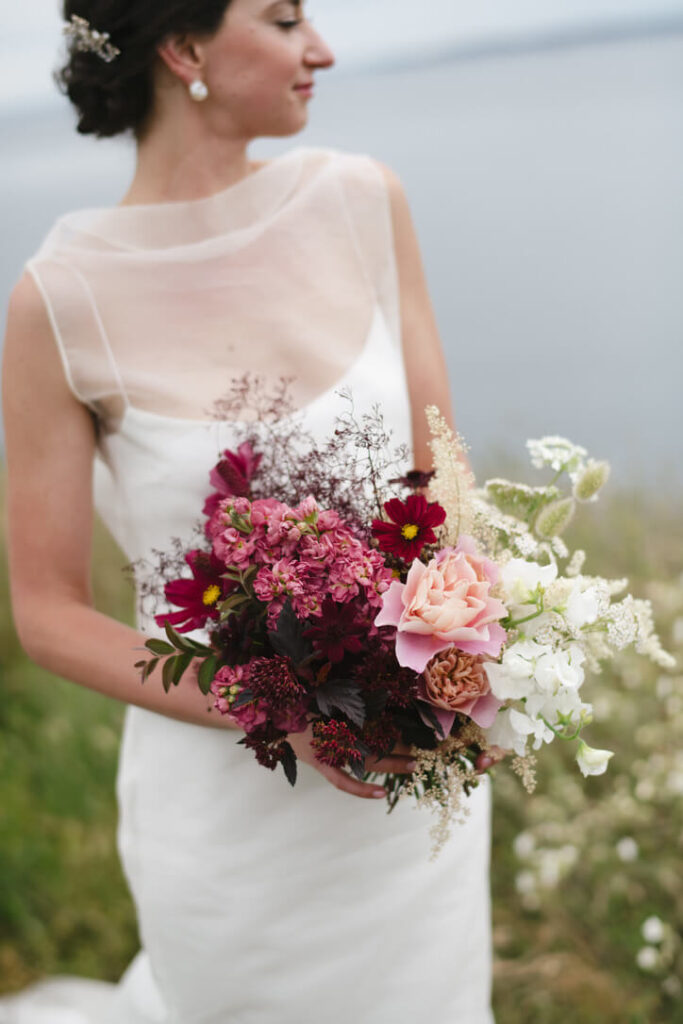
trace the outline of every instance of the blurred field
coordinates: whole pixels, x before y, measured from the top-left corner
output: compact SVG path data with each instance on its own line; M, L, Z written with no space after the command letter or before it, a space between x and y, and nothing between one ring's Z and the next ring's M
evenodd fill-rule
M681 1006L683 895L679 874L683 839L683 672L662 670L636 655L623 658L619 677L609 673L587 680L582 693L595 704L596 720L586 733L588 742L616 750L606 776L584 780L559 742L540 753L538 790L531 798L507 768L496 769L492 885L494 901L495 1007L498 1024L673 1024L683 1021ZM0 991L11 991L44 974L67 973L117 980L138 946L132 905L116 855L114 777L123 708L90 691L52 677L26 661L11 627L4 546L0 546ZM622 491L609 484L602 501L582 511L565 536L569 546L587 549L586 572L628 577L633 595L652 598L662 642L683 661L683 501ZM130 622L133 596L120 568L125 561L101 528L95 542L94 577L98 608ZM532 480L526 471L515 478Z

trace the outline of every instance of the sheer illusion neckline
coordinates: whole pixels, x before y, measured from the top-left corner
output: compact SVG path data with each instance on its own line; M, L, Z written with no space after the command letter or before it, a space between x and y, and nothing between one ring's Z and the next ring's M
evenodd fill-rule
M312 148L307 146L296 146L273 157L237 181L213 194L192 199L153 203L81 208L64 214L57 221L73 234L72 242L81 233L85 238L98 239L106 245L127 249L155 251L196 244L239 231L248 231L267 221L287 199L299 179L305 154Z
M335 382L310 400L282 418L282 422L293 421L304 415L310 415L313 410L323 403L327 403L358 374L362 372L363 366L374 354L375 347L381 345L383 336L386 339L386 320L380 305L374 302L372 319L362 348L355 358ZM253 422L232 418L226 419L219 417L202 419L173 416L155 412L128 403L123 412L122 423L131 418L138 418L151 424L156 423L161 427L182 430L226 426L250 426Z

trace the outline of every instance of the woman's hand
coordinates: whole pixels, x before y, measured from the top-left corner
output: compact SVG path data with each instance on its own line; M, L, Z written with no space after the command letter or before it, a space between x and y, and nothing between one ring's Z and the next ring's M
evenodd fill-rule
M323 764L316 757L310 742L313 737L312 724L309 724L305 731L288 735L287 739L299 759L315 769L337 788L352 795L364 798L386 797L386 789L368 782L362 782L343 770ZM365 771L370 772L401 774L409 774L415 766L408 745L398 742L389 755L381 759L370 756L365 759Z
M372 783L360 781L346 771L323 764L316 758L311 742L313 737L312 724L309 724L305 731L288 735L287 739L298 758L315 769L337 788L356 796L364 798L386 797L386 790ZM364 766L366 772L398 774L410 774L416 766L409 745L399 741L388 755L380 759L373 756L366 757ZM503 759L510 751L492 745L484 754L479 755L476 764L476 774L484 774L489 768Z
M477 774L483 774L491 767L505 758L509 754L513 752L496 746L491 746L484 752L479 755L475 763L476 771Z

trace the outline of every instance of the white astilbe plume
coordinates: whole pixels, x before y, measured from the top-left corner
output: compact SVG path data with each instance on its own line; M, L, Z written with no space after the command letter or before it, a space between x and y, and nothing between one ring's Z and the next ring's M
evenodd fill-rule
M432 438L429 443L433 456L434 475L429 485L431 497L443 507L447 517L442 533L442 541L448 545L455 544L461 534L472 533L475 517L474 513L473 492L475 483L473 474L467 469L464 458L467 447L462 437L451 429L437 407L431 404L425 411Z

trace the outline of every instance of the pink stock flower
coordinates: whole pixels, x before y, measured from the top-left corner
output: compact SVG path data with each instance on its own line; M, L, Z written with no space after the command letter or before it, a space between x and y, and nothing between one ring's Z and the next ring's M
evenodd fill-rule
M506 636L505 629L496 621L508 614L503 603L489 594L490 587L498 581L498 568L491 560L477 553L472 537L462 535L455 548L445 548L426 565L417 560L413 561L405 584L395 580L383 596L383 606L375 621L376 626L390 625L396 627L396 654L399 664L421 673L433 656L451 646L470 654L484 654L497 657Z

